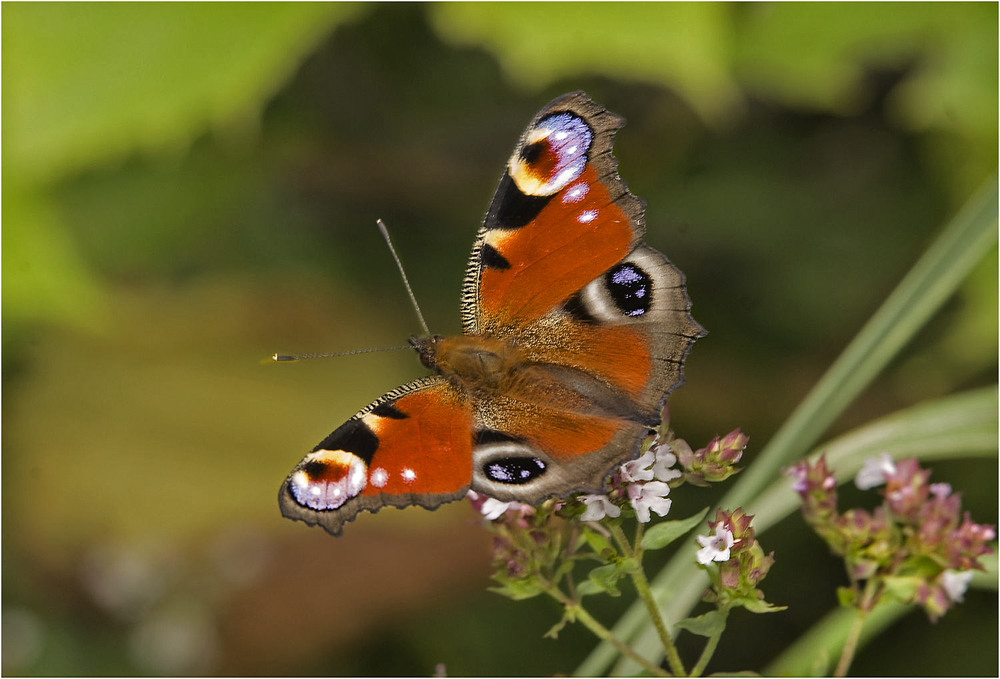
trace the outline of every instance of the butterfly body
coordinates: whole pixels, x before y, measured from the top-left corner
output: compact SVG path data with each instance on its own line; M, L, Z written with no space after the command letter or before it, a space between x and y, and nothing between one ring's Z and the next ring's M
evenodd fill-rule
M667 394L682 382L681 365L693 341L705 332L691 317L682 274L660 253L644 243L642 205L618 178L610 141L623 121L578 92L555 99L529 124L507 166L475 242L462 291L463 334L455 337L413 337L410 341L425 366L435 374L403 385L372 403L323 440L288 476L278 497L284 514L336 533L360 511L414 504L430 508L465 495L469 488L497 499L536 503L549 497L599 490L612 467L636 456L642 440L658 422Z

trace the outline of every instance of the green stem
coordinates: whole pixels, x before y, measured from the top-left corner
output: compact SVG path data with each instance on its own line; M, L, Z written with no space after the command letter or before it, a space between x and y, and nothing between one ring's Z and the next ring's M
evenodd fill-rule
M868 613L861 609L856 609L857 614L846 637L844 646L835 671L833 677L845 677L856 651L863 625Z
M655 599L652 594L641 563L641 549L633 548L619 525L609 527L613 536L625 556L632 559L635 563L634 568L627 569L638 593L645 605L665 651L666 656L672 672L678 676L686 676L686 670L667 628Z
M629 658L654 676L669 677L669 673L638 654L586 611L582 605L571 600L560 590L549 583L545 583L546 592L562 605L572 616L586 627L600 639L614 646L620 653Z
M694 677L702 676L701 675L710 660L713 656L725 627L724 623L723 625L719 626L718 630L710 636L698 660L692 670L689 676ZM718 610L724 621L728 616L729 609L721 606Z
M863 627L868 615L878 600L879 587L875 578L869 578L864 588L861 599L856 608L857 614L849 630L836 668L833 676L842 678L846 675L857 649Z

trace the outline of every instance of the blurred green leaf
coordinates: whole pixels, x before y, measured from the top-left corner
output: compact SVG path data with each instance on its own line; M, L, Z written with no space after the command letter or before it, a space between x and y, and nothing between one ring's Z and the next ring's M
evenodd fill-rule
M158 150L181 148L208 127L252 129L265 101L277 91L301 61L336 23L356 14L359 5L316 3L23 3L3 6L3 156L6 169L16 168L18 182L51 180L88 165L121 157L135 149Z
M37 193L4 190L3 196L2 265L3 313L4 321L25 321L29 319L65 322L94 330L102 324L101 285L92 275L87 265L79 256L75 244L61 224L58 214Z
M431 20L442 36L455 43L479 45L491 49L513 79L534 89L562 78L578 77L583 72L593 72L610 76L668 84L677 89L709 121L720 121L738 103L739 97L728 66L731 25L731 8L719 3L536 3L444 3L431 5Z

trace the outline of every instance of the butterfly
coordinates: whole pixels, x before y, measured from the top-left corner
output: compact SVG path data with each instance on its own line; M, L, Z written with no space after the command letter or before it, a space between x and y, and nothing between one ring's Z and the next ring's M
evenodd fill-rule
M667 395L683 382L682 365L694 341L706 333L692 318L683 274L662 254L644 243L644 206L619 179L612 138L625 121L578 91L551 101L533 118L514 149L474 243L461 294L462 335L411 337L409 342L431 374L393 389L339 426L296 465L280 487L279 502L283 516L321 526L335 536L361 511L415 505L430 509L465 496L469 490L500 500L536 504L548 498L599 491L611 470L638 455L641 443L658 424Z

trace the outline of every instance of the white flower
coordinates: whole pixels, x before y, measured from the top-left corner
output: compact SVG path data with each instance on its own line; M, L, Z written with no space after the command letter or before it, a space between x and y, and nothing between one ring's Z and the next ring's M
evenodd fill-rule
M516 502L505 502L483 495L469 489L466 497L471 501L475 509L481 513L485 519L492 521L497 519L507 511L512 510L522 511L531 506Z
M677 458L670 448L669 444L664 443L660 443L649 448L654 452L655 458L655 462L652 467L653 474L656 479L663 482L668 482L674 479L682 477L683 473L679 470L671 468L677 463Z
M508 510L513 503L500 501L494 498L486 498L484 501L480 510L483 516L488 520L494 520L498 518Z
M625 463L621 465L621 474L624 480L629 483L640 481L651 481L654 477L654 473L650 467L655 463L655 455L651 448L638 458Z
M940 583L947 596L953 602L963 602L964 594L973 575L971 570L962 571L946 570L940 575Z
M651 520L650 511L654 512L661 517L666 516L673 501L665 497L670 493L669 484L658 481L650 481L642 484L631 484L628 488L628 495L639 522L646 523Z
M737 542L732 534L721 522L715 526L714 535L705 536L699 535L695 537L702 548L697 551L696 557L698 564L707 565L713 561L720 562L727 562L730 558L730 549Z
M877 457L869 458L865 461L855 477L855 485L862 490L869 490L885 483L887 475L892 475L897 471L893 460L889 453L882 451Z
M606 495L596 494L582 495L578 498L586 504L586 510L579 520L586 521L597 521L607 516L614 518L620 516L621 509L609 501Z

